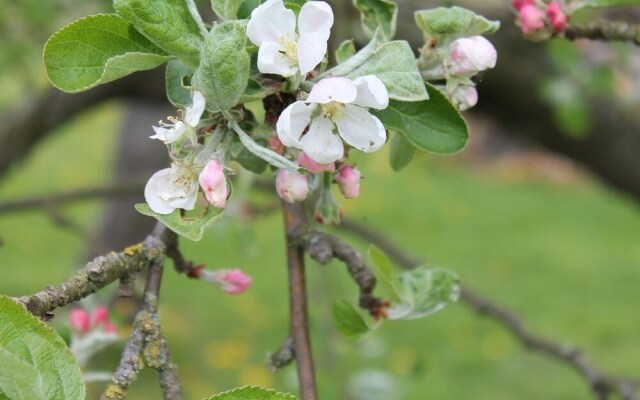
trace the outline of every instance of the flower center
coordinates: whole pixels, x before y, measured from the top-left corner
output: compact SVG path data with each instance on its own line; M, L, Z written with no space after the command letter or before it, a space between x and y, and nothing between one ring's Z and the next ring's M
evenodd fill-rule
M329 118L335 123L342 113L342 111L345 107L345 104L333 101L322 105L322 113L324 116Z
M292 35L282 36L280 39L280 43L284 49L280 51L280 56L286 59L289 63L293 64L297 64L297 60L298 46L297 41L298 37L296 33Z

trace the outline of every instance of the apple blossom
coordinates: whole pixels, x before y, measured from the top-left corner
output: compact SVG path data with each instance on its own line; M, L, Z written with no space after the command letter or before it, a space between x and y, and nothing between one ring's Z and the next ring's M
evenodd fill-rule
M156 213L165 215L171 213L177 208L188 210L194 209L197 200L198 190L197 175L189 169L174 163L171 167L156 172L149 180L146 185L144 191L145 199L152 211Z
M539 9L535 6L530 4L525 4L520 10L519 19L521 27L522 32L526 35L531 34L536 31L544 28L544 24L545 16L544 12Z
M167 124L160 121L160 126L153 126L155 134L149 138L160 140L167 144L172 143L184 136L187 132L196 128L204 111L206 103L205 99L202 93L198 91L193 91L192 104L191 106L186 107L183 120L179 120L172 118L168 118L173 124Z
M340 169L340 171L336 174L335 179L338 184L340 191L346 199L350 199L358 197L360 192L360 184L361 176L360 172L356 169L350 166L345 166Z
M535 0L512 0L512 4L515 9L519 11L521 10L523 6L528 5L533 5L535 2Z
M555 32L562 32L566 28L568 20L566 15L563 11L560 4L556 1L552 1L547 8L546 12L549 17L549 22L551 26Z
M451 100L453 104L457 106L459 110L463 111L468 109L476 105L478 101L478 93L475 87L471 85L460 85L454 89L451 95Z
M252 278L239 269L233 269L213 271L202 269L198 273L198 277L215 285L220 287L225 292L231 294L239 294L249 289L252 283Z
M70 327L75 331L81 333L85 333L89 331L90 327L90 319L89 315L86 310L79 308L75 308L70 311L69 318Z
M495 67L497 59L497 53L495 48L488 40L481 36L474 36L474 37L458 39L451 44L450 51L450 69L453 74L460 76L472 76L487 69Z
M303 75L313 70L322 60L327 50L327 43L334 20L332 10L328 3L321 1L308 1L302 7L297 20L298 32L296 34L296 19L293 11L285 7L282 0L269 0L253 10L246 32L250 40L259 47L257 64L259 70L263 73L277 74L285 77L294 76L299 70Z
M109 323L110 322L109 313L108 309L107 308L103 306L99 306L92 312L91 319L91 323L94 327Z
M309 180L307 176L283 169L280 169L277 174L276 183L276 189L279 196L280 197L287 202L292 203L306 199L309 192Z
M381 148L386 139L386 131L379 119L368 112L366 108L384 109L388 106L389 100L387 89L379 78L373 75L369 75L352 80L340 77L322 79L313 87L306 100L294 102L283 111L276 125L278 137L285 146L301 149L315 162L325 164L335 162L344 156L344 146L342 140L353 147L365 152L372 152ZM337 126L338 134L333 133Z
M228 194L228 190L226 178L224 174L224 168L220 163L215 160L210 160L199 175L199 182L207 201L213 206L217 208L224 208L226 205Z
M321 164L316 162L312 159L304 152L300 152L298 158L298 162L301 167L312 173L318 173L326 171L329 172L335 172L335 163Z

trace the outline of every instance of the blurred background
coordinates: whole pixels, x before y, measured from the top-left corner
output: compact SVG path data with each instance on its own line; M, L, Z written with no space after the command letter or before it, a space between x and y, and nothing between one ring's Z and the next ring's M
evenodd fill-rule
M389 168L387 150L356 158L363 173L362 197L342 202L346 217L378 230L429 265L445 266L459 272L464 284L515 310L535 332L580 347L597 366L614 375L640 377L640 214L637 207L640 196L640 50L632 45L554 40L543 44L525 42L514 24L508 1L400 1L398 35L419 48L421 38L412 18L413 9L458 4L502 22L503 28L490 38L499 53L497 69L488 71L479 85L480 103L466 115L471 127L471 142L461 154L447 158L421 153L401 174ZM68 190L120 185L134 195L15 211L0 208L0 293L13 296L29 294L66 279L91 256L120 249L145 237L154 221L136 214L131 205L142 200L142 187L149 176L166 163L163 144L147 139L155 121L175 113L164 99L163 69L137 74L82 94L65 95L48 86L40 55L46 39L59 28L89 13L112 12L109 0L0 0L0 204L10 200L51 195ZM310 262L309 275L313 342L322 399L368 400L483 399L590 399L590 387L569 367L523 349L502 327L458 303L425 320L390 322L356 344L341 337L331 324L331 305L334 298L357 299L357 290L339 263L322 266ZM275 195L252 191L240 184L225 217L200 243L181 241L186 257L211 268L241 267L254 277L254 285L246 294L231 296L167 269L162 287L160 313L188 399L197 399L241 385L255 384L295 393L295 372L292 366L273 375L265 366L265 353L276 350L288 333L288 314L282 221L279 212L255 214L246 205L256 203L268 209L276 200ZM113 300L115 285L86 304L110 303L124 341L98 355L91 368L111 371L116 367L135 307L133 301ZM331 38L337 43L349 37L364 41L355 9L345 0L331 2L338 19ZM160 397L153 370L144 370L129 397L133 399L156 399ZM640 7L597 13L598 17L639 22ZM68 336L65 311L59 311L52 324ZM343 235L364 252L369 244L353 236ZM88 388L95 399L103 387L98 382Z

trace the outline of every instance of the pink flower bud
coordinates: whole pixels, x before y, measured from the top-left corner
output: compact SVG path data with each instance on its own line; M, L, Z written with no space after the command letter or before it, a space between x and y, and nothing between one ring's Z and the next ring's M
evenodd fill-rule
M361 176L360 172L356 169L349 166L345 166L336 174L335 178L338 184L340 190L344 197L348 199L355 198L359 196L360 188L360 182Z
M468 109L476 105L478 101L478 93L475 87L470 85L463 85L455 88L451 96L451 100L453 104L457 106L459 110L463 111Z
M233 269L213 271L204 269L200 271L200 278L220 287L225 292L231 294L239 294L247 290L252 285L252 278L239 269Z
M273 136L268 139L268 147L273 151L281 155L284 153L284 146L277 136Z
M75 308L70 311L69 318L70 325L72 330L82 333L88 332L90 328L90 318L88 313L83 309L79 308Z
M91 316L91 323L92 327L97 327L102 325L106 325L111 323L110 321L109 312L107 308L103 306L98 306L93 312Z
M278 172L276 180L276 189L279 196L284 200L290 203L292 203L305 200L309 192L308 176L289 171L281 168Z
M104 326L104 332L107 333L117 333L117 328L113 323L109 322Z
M545 16L544 12L540 10L533 5L529 4L525 4L520 10L519 19L522 31L526 36L544 28L544 24Z
M547 8L546 12L549 17L549 21L551 26L555 32L563 32L567 25L568 19L566 15L562 10L561 5L556 1L552 1Z
M462 76L471 76L481 71L495 67L497 59L497 53L495 48L488 40L481 36L475 36L468 38L462 38L453 42L450 49L451 70L455 75Z
M207 201L213 206L217 208L224 208L226 205L228 194L228 189L223 166L218 162L214 160L210 160L199 175L199 182Z
M318 163L312 159L305 153L301 152L298 158L299 165L303 168L312 173L319 173L325 171L331 172L335 172L335 163L323 164Z
M535 0L512 0L512 4L514 8L518 11L520 11L524 5L533 5L535 2Z

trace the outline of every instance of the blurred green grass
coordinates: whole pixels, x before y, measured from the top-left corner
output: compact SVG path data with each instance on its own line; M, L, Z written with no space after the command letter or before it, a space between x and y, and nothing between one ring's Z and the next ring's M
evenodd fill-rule
M610 373L640 376L640 332L638 325L640 247L637 240L640 226L637 204L594 183L579 182L562 186L534 179L512 180L480 166L457 160L420 155L406 171L397 175L388 168L385 152L357 157L365 178L360 199L343 202L346 215L381 230L404 248L434 265L448 266L458 272L466 284L518 311L536 332L578 345L598 365ZM322 267L310 262L309 281L313 338L322 399L348 399L349 381L361 370L384 370L391 374L402 392L392 399L590 399L588 387L570 368L523 350L505 331L490 320L480 318L458 303L424 320L388 323L356 345L340 337L330 325L331 302L335 297L356 301L357 292L340 263ZM251 291L239 296L225 295L203 282L189 280L168 269L162 287L161 317L189 399L198 399L239 385L257 384L295 393L293 367L273 375L264 368L265 353L276 349L287 334L287 302L281 217L276 213L247 224L227 217L199 243L182 243L187 257L212 267L242 267L255 278ZM113 102L74 120L40 145L27 161L19 165L0 181L0 200L94 185L107 181L120 121L120 106ZM65 279L80 265L87 246L78 236L55 227L43 212L34 212L0 216L0 267L2 271L0 294L25 295ZM89 230L98 226L103 203L94 202L65 207L64 212ZM131 399L160 399L153 371L145 370L130 394ZM103 367L114 369L121 348L114 348L104 355ZM352 239L363 252L368 244ZM64 326L64 313L55 323Z

